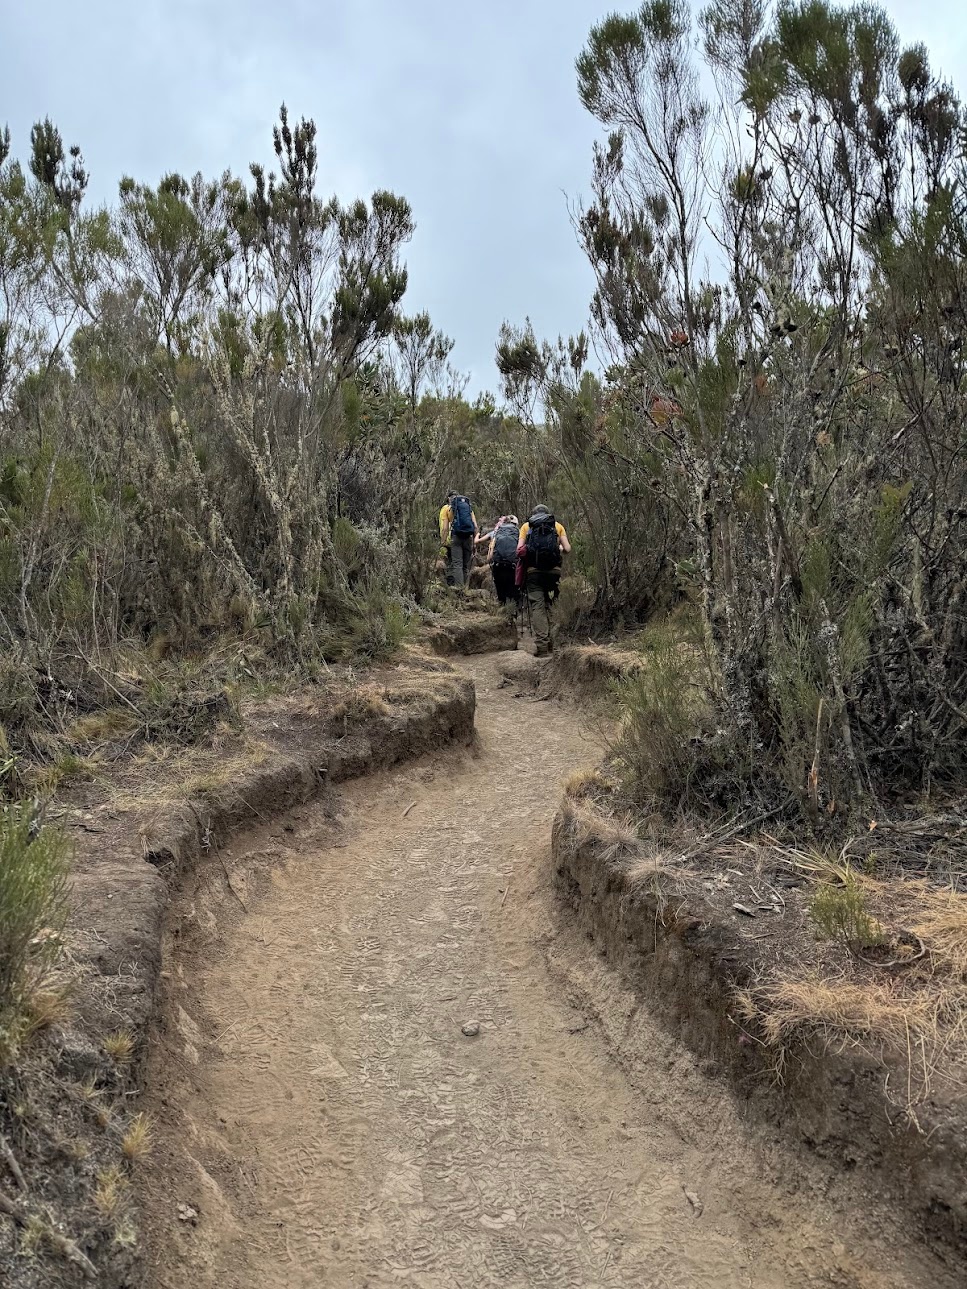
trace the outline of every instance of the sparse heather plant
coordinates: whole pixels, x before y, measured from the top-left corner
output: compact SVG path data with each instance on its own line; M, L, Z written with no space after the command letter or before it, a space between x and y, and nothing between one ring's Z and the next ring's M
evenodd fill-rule
M885 934L880 924L869 912L863 891L854 874L847 872L837 881L822 882L816 887L809 904L809 917L821 937L842 940L852 951L870 949L885 942Z

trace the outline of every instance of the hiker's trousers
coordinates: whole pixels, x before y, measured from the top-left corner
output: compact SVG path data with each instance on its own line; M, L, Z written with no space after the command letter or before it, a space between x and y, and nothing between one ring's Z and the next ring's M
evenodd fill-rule
M552 649L552 617L553 603L558 593L560 576L558 572L545 572L531 569L527 571L525 587L530 610L530 618L537 649L543 653Z
M457 534L453 533L450 539L450 583L455 586L462 587L468 582L473 558L474 544L474 534Z
M516 605L518 600L518 592L515 584L516 568L514 564L492 564L491 569L494 586L498 601L502 606L508 603Z

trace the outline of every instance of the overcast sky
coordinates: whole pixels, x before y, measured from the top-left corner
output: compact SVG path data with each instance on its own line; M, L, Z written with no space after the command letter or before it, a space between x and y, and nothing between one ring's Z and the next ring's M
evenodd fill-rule
M0 118L12 127L15 154L25 155L31 123L49 114L66 139L83 147L94 201L112 200L122 173L153 183L166 171L245 174L250 160L272 163L271 128L283 100L293 117L310 116L317 122L322 187L347 199L387 187L410 199L418 228L407 254L410 276L407 311L429 310L435 323L456 339L455 363L471 374L471 390L497 387L492 354L500 322L531 317L539 335L577 331L585 322L592 278L575 242L565 200L587 193L594 125L576 98L574 63L592 25L609 11L630 12L635 5L591 0L184 0L5 0ZM961 0L888 0L904 41L925 40L939 68L967 93L967 30Z

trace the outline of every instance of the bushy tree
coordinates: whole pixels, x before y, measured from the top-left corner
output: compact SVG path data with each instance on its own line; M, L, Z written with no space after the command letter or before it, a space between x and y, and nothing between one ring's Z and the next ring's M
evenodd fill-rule
M717 0L697 19L701 72L691 11L681 0L650 0L629 17L612 16L594 28L577 65L579 95L609 133L594 151L593 201L579 216L580 235L598 279L592 311L600 338L615 357L610 377L642 446L650 451L667 503L687 515L695 578L718 682L714 740L728 738L736 765L774 801L788 794L816 819L869 808L873 796L961 775L967 677L962 558L965 493L962 269L965 226L962 107L950 87L934 76L922 47L903 50L887 17L872 5L837 8L818 0L769 7L754 0Z
M401 256L414 227L408 202L386 191L347 204L320 195L315 125L291 120L284 106L273 134L274 170L253 163L249 178L166 175L156 186L122 179L116 208L86 211L84 161L49 121L35 127L26 169L12 159L8 131L0 141L0 636L0 722L8 744L25 750L29 731L61 727L78 706L98 705L118 683L118 649L163 640L176 651L201 650L211 635L247 633L282 667L340 654L370 632L362 651L378 651L382 620L406 599L394 502L409 506L437 430L418 408L428 385L441 379L451 345L424 316L408 322L400 312L408 278ZM379 445L393 486L382 479L368 511L344 512L340 482L363 440L352 391L368 387L370 371L392 371L391 352L406 371L405 391L383 380L386 405L409 398L409 419L398 445Z

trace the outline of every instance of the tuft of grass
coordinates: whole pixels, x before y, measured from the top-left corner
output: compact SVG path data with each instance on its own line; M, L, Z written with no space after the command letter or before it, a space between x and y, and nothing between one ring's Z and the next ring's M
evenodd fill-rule
M153 1146L153 1130L150 1120L147 1115L142 1112L133 1117L122 1140L122 1151L126 1158L132 1162L145 1158L149 1155Z
M139 715L129 707L115 707L100 710L83 715L74 720L67 729L66 736L71 743L82 746L97 745L133 732L140 727Z
M564 792L566 796L578 799L586 797L607 786L607 781L599 769L593 768L586 768L575 772L568 778L564 786Z
M335 726L339 724L345 727L385 715L391 710L384 698L371 690L357 689L333 705L330 714L330 725Z
M611 862L620 855L627 857L640 857L641 840L637 831L629 820L606 814L586 800L580 801L568 796L565 801L561 813L573 832L574 842L577 846L592 845L605 862Z
M97 769L91 760L71 752L62 752L53 762L35 767L24 773L22 777L26 788L44 800L55 795L61 786L67 783L91 779Z
M125 1218L115 1224L113 1239L114 1247L129 1250L136 1248L138 1241L136 1228L130 1218Z
M28 1259L37 1257L46 1240L48 1227L45 1222L35 1215L31 1215L20 1233L18 1245L18 1253L20 1257Z
M103 1047L108 1056L118 1065L127 1065L131 1061L134 1051L134 1037L128 1029L121 1029L103 1039Z
M35 1035L54 1024L60 1023L70 1015L64 1000L65 996L56 992L41 990L20 1001L19 1008L8 1010L0 1019L0 1069L15 1065L19 1056Z
M65 1143L65 1152L69 1158L78 1163L84 1162L90 1156L90 1148L87 1142L80 1139L76 1139Z
M101 1094L97 1086L95 1074L88 1074L83 1081L75 1085L75 1089L78 1096L84 1101L91 1103L97 1102Z
M209 772L199 774L187 780L184 786L185 793L189 798L208 797L216 795L222 790L227 787L231 779L230 775L223 771L214 770Z
M24 1001L24 1035L28 1038L34 1034L67 1022L73 1014L70 1002L70 991L65 987L59 988L39 988L32 992Z
M93 1204L104 1221L112 1222L117 1217L125 1202L128 1188L128 1182L122 1170L116 1165L98 1172L96 1180L96 1185L93 1196Z
M912 1038L919 1042L936 1037L940 1001L921 993L904 994L895 981L875 982L854 982L844 978L830 979L813 974L796 979L778 981L756 992L744 991L737 997L740 1013L746 1021L757 1021L764 1039L771 1045L778 1045L805 1033L817 1034L829 1041L857 1041L872 1042L895 1054L907 1055Z

